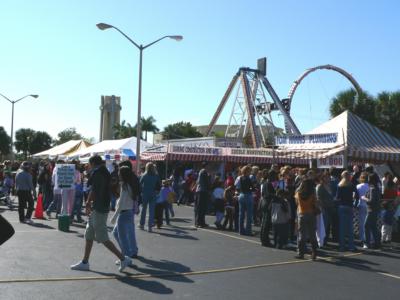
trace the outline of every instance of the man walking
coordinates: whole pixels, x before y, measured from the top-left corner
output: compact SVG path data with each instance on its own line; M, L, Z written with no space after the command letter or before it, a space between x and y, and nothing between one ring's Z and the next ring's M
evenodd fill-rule
M108 236L107 226L107 222L110 204L110 195L111 177L100 156L94 156L90 158L89 163L92 170L88 183L91 187L86 206L86 210L89 217L85 233L85 248L83 260L74 265L71 265L71 269L85 271L89 270L89 259L94 240L102 244L119 258L119 271L121 272L128 266L132 265L132 260L128 257L123 255L115 246Z
M34 207L34 203L32 195L33 187L32 175L30 173L30 163L26 161L22 163L22 164L16 175L16 188L18 199L19 208L18 206L19 219L20 223L26 223L31 224L32 222L31 218ZM25 215L25 209L28 204L27 210Z

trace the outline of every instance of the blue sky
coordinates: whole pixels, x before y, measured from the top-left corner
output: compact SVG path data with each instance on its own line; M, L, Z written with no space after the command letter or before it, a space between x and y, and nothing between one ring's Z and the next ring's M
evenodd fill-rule
M1 39L0 72L0 93L14 99L33 93L41 96L36 100L27 99L15 106L15 129L23 127L46 131L54 136L64 128L74 127L85 136L99 138L100 96L116 94L122 97L122 119L134 124L136 119L138 75L138 51L115 30L99 31L94 24L104 22L118 27L138 43L146 44L164 35L179 34L185 36L183 41L164 40L144 51L143 92L143 116L155 116L159 128L177 121L189 121L196 125L208 124L234 73L242 66L255 67L257 58L268 56L268 78L281 98L285 98L293 81L307 68L322 64L333 64L343 68L352 74L364 89L374 94L383 90L399 90L400 20L398 16L400 1L307 1L215 0L191 1L187 0L149 1L93 1L0 0L0 33ZM301 84L295 96L292 108L293 118L302 131L306 131L329 119L329 100L339 91L350 87L349 83L338 74L323 70L310 76ZM9 133L11 118L11 105L0 98L0 123ZM226 123L231 106L229 104L220 123ZM276 120L278 127L282 120Z

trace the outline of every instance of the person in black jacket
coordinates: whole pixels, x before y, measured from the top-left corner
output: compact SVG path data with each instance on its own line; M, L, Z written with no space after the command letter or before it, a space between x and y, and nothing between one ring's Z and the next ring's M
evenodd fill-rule
M272 201L276 194L272 182L277 181L277 173L273 170L267 171L269 170L263 170L263 182L261 188L261 206L262 218L260 236L261 244L266 247L271 246L269 235L271 228L271 216L270 205Z

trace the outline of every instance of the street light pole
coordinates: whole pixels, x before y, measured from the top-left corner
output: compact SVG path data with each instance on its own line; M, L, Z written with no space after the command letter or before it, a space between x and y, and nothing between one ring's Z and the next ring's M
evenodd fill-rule
M141 141L141 113L142 91L142 68L143 54L143 50L164 39L167 38L173 39L177 41L182 41L183 37L179 35L172 35L164 36L144 46L138 44L134 41L122 31L116 27L105 23L99 23L95 25L101 30L105 30L111 28L116 30L126 38L138 49L140 53L139 64L139 77L138 100L138 110L137 119L136 152L136 171L138 176L140 172L140 155L141 151L140 147Z
M7 97L4 95L0 93L0 97L1 96L12 104L12 108L11 125L11 151L12 161L14 161L14 153L13 149L14 143L14 132L13 134L14 128L14 104L28 97L37 98L39 97L39 95L29 94L23 97L16 100L11 100Z
M138 106L137 123L136 132L137 130L136 149L136 173L139 177L140 171L140 156L141 150L140 146L141 142L141 112L142 92L142 72L143 52L143 47L141 44L139 50L140 50L139 69L139 77L138 98Z

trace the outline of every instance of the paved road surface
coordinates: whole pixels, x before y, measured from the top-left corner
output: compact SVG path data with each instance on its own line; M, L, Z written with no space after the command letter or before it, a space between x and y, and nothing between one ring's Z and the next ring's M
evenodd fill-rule
M137 230L137 236L140 252L135 268L128 268L124 274L120 273L114 263L116 258L101 245L94 246L90 262L92 270L88 272L70 271L69 265L81 260L84 242L83 238L84 226L72 226L69 233L57 231L57 220L36 220L34 225L19 224L16 211L5 210L3 214L12 223L16 230L16 235L9 241L0 247L0 299L69 299L271 299L397 299L400 295L400 245L380 251L353 253L338 253L334 251L324 251L324 256L317 261L294 259L295 252L261 247L257 238L247 237L224 231L196 229L192 226L193 207L177 207L176 217L171 226L149 233L145 231ZM211 216L208 223L212 223Z

